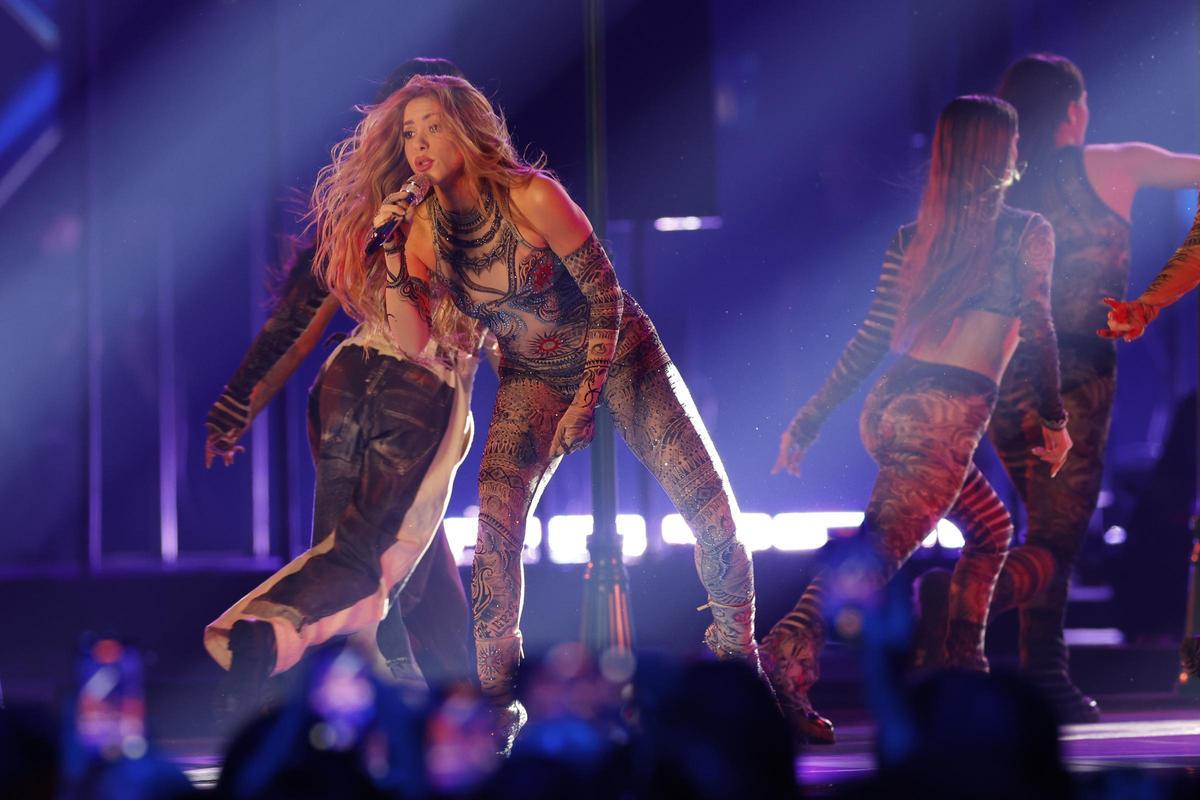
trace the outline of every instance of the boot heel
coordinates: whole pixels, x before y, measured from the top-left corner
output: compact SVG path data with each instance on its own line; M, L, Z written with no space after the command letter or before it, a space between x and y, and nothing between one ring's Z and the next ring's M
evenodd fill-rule
M808 697L807 690L819 676L816 649L812 640L799 636L785 637L774 628L763 641L759 651L765 674L774 691L781 710L797 743L822 745L836 743L834 724L814 710Z

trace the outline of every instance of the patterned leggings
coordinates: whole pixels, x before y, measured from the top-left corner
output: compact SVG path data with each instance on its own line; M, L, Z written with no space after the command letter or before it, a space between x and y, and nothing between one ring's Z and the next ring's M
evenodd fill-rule
M736 535L734 519L738 509L723 468L684 382L665 352L649 319L627 296L616 354L602 397L612 415L617 432L643 464L654 474L697 537L696 566L718 622L718 639L723 643L752 643L754 590L751 559ZM480 520L471 586L479 677L485 693L497 699L509 700L521 651L519 625L523 596L521 553L526 520L558 463L548 457L553 434L578 385L579 375L558 379L501 369L501 381L482 457L480 476Z
M1041 441L1040 425L1027 375L1031 366L1019 348L1006 375L989 434L1027 511L1028 531L1024 545L1014 549L1001 576L992 610L993 615L1013 607L1021 608L1021 664L1030 669L1066 670L1066 650L1062 637L1068 583L1100 492L1115 383L1115 369L1111 343L1088 340L1076 343L1074 337L1060 335L1060 361L1063 402L1069 414L1068 431L1074 444L1063 469L1052 480L1044 463L1030 454L1030 447Z
M867 399L860 420L860 432L865 445L880 467L866 512L863 531L879 559L880 581L890 579L961 497L964 503L995 495L971 460L987 426L996 395L996 385L982 375L963 369L918 361L906 357L897 362L876 384ZM824 569L811 582L793 610L775 625L764 642L764 665L772 675L777 691L793 697L803 696L818 677L818 660L824 637L823 605L830 574ZM992 524L969 525L964 533L969 539L956 575L956 613L962 638L980 638L992 588L1006 555L1011 522L988 518Z

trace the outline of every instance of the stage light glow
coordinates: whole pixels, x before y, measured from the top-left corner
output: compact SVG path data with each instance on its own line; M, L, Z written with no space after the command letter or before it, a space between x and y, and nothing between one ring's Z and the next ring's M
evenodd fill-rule
M443 522L450 547L457 564L461 566L469 566L472 562L478 531L478 523L477 508L473 507L468 510L468 516L444 518ZM540 546L543 534L541 520L535 516L529 518L526 528L526 532L521 561L526 564L536 564L540 559Z
M702 217L692 216L684 217L667 217L657 218L654 222L655 229L661 232L673 232L718 229L722 227L722 219L718 216L706 216Z
M446 517L443 522L451 550L459 564L464 564L464 556L468 547L473 548L476 541L478 524L477 517Z
M1064 628L1064 641L1070 646L1116 646L1125 644L1124 633L1120 630L1115 628Z
M773 536L773 546L779 551L807 551L816 550L825 545L829 538L829 528L852 528L860 526L865 515L861 512L843 511L831 512L791 512L776 514L772 520Z
M532 515L528 520L526 527L526 533L523 546L522 562L528 564L537 563L540 559L540 551L543 535L543 527L540 518Z
M592 528L592 520L590 515L556 515L550 518L547 528L547 537L549 557L552 562L562 564L587 563L587 552L586 539Z
M1104 532L1103 537L1104 542L1109 545L1119 545L1124 543L1127 539L1127 532L1123 527L1114 525L1109 528Z
M695 545L695 538L690 528L680 514L671 514L664 517L661 524L661 536L664 543L671 545Z
M748 550L753 552L766 550L772 547L774 537L773 522L771 515L765 513L741 512L737 519L737 534L739 539Z
M1068 589L1068 600L1073 603L1107 603L1113 600L1115 592L1111 585L1103 584L1093 584L1087 585L1072 582Z
M587 540L593 529L593 515L557 515L551 517L547 525L547 544L550 560L555 563L564 564L586 563L589 559ZM623 557L635 560L643 555L647 546L646 524L644 518L635 514L618 514L616 520L617 532L621 539Z
M965 543L965 539L960 529L953 523L945 519L941 519L938 523L935 529L937 541L940 546L945 549L961 549Z
M749 551L758 552L773 549L783 552L817 551L830 539L830 531L856 528L862 524L865 515L859 511L826 511L822 512L786 512L773 515L760 512L741 512L738 521L738 536ZM562 564L587 563L587 537L592 534L592 515L555 515L548 521L545 532L550 561ZM445 518L444 522L451 548L460 565L470 565L478 527L477 508L469 507L466 516ZM646 554L648 541L646 520L639 514L618 514L616 522L624 558L637 560ZM664 544L693 546L696 538L682 516L677 513L663 516L659 533ZM921 544L925 548L961 549L964 541L960 528L943 519ZM522 561L527 564L537 563L543 534L542 523L536 516L529 519Z
M645 519L639 514L618 514L616 520L617 530L622 540L622 554L627 558L637 559L644 555L647 547L647 525Z
M61 33L58 25L53 18L40 8L38 3L27 0L3 0L0 3L18 24L49 53L57 53L61 44Z
M36 72L12 93L12 97L0 108L0 151L4 151L30 129L43 123L53 111L61 93L61 78L59 68L56 64L50 64Z

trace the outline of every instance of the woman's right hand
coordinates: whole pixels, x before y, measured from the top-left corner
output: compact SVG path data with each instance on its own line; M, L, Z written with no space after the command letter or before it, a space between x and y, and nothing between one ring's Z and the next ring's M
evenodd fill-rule
M1049 428L1042 425L1042 431L1044 447L1032 447L1032 453L1048 463L1050 467L1050 477L1055 477L1066 462L1068 455L1073 443L1066 428L1057 429Z
M800 465L807 448L793 437L790 427L781 436L778 456L771 472L772 476L785 471L796 477L800 477Z
M394 219L400 219L401 225L397 225L388 240L403 239L402 225L407 220L411 206L412 190L404 189L387 195L383 200L372 222L372 229L376 230ZM386 253L387 243L385 242L384 246Z
M586 448L593 438L595 432L594 407L579 403L572 403L566 410L560 420L553 438L550 454L551 458L556 458L574 453Z
M1104 303L1110 307L1107 318L1107 329L1101 329L1096 333L1105 338L1122 338L1128 343L1143 335L1147 326L1158 314L1158 308L1149 304L1137 301L1119 301L1113 298L1104 298Z

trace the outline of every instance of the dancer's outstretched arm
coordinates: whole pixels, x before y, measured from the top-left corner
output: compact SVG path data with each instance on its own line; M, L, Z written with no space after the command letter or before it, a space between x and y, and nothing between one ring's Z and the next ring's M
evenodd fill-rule
M1119 301L1113 298L1106 298L1105 302L1111 307L1108 316L1108 328L1098 331L1099 335L1108 338L1122 338L1126 341L1132 341L1140 337L1149 323L1154 320L1162 309L1176 302L1200 283L1200 208L1198 210L1191 229L1184 241L1141 295L1131 301Z
M799 410L781 439L780 452L772 473L784 470L799 476L799 466L804 454L814 441L828 416L857 389L880 364L889 352L901 298L899 279L900 267L907 243L905 230L900 229L886 250L879 281L874 291L874 297L864 320L846 346L834 367L822 386Z
M286 291L257 335L234 374L208 412L206 423L205 465L210 466L218 457L227 467L243 448L237 444L253 420L282 387L315 346L339 307L337 300L329 295L312 272L313 249L309 248L300 254L291 272Z

